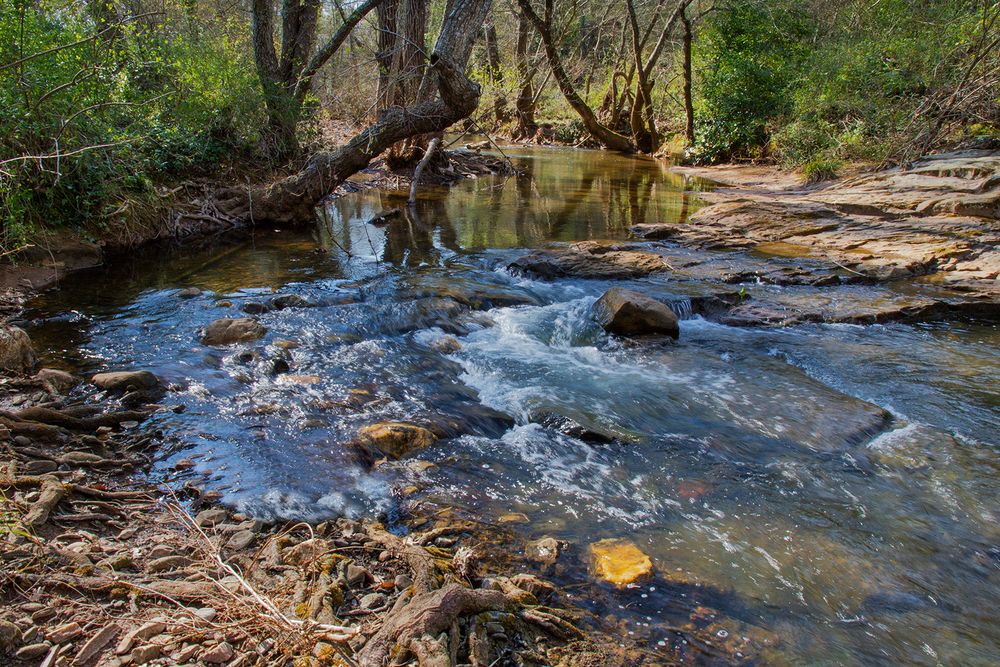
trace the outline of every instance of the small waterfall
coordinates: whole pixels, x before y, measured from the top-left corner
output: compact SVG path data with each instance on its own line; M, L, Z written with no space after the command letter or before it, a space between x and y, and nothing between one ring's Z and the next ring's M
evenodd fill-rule
M670 307L680 320L692 319L693 315L692 303L689 297L684 299L673 301L668 304Z

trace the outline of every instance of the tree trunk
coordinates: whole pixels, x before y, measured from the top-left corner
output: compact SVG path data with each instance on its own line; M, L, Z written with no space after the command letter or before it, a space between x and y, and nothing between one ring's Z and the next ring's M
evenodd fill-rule
M685 112L685 137L688 146L693 145L695 141L695 135L694 112L692 92L692 29L691 22L685 11L681 18L684 30L683 41L683 96Z
M556 42L553 37L551 28L553 0L545 0L545 18L540 17L535 11L528 0L517 0L522 11L538 32L542 40L548 62L558 86L568 103L580 117L586 129L597 142L608 149L626 152L634 152L635 148L630 139L603 125L583 99L578 95L568 74L564 69Z
M503 89L504 77L498 44L496 29L491 18L484 27L484 39L490 80L495 89L494 112L494 121L493 126L494 130L506 123L509 119L509 115L505 93Z
M647 127L645 111L652 108L651 93L651 87L646 76L642 55L642 45L637 17L632 0L626 0L627 11L632 41L634 65L638 76L635 96L630 114L629 123L633 138L639 151L646 153L652 153L656 150L655 129Z
M220 209L229 215L256 223L266 222L285 223L305 222L314 218L314 207L346 178L366 167L373 159L393 145L408 138L442 131L454 123L469 116L478 106L481 89L464 74L475 38L479 34L492 0L453 0L444 20L437 44L429 62L429 75L436 78L438 94L435 98L408 107L394 106L382 110L375 122L338 150L315 154L299 173L269 186L251 190L234 189L221 193Z
M537 131L537 126L534 116L536 102L533 84L535 69L528 61L528 56L527 52L530 26L527 18L522 12L519 16L517 39L515 49L515 65L519 80L518 93L515 103L515 126L512 132L512 137L516 140L525 140L534 137Z
M274 45L274 14L271 0L252 0L252 36L255 64L263 92L275 158L280 161L296 155L298 148L296 130L303 102L310 90L313 77L337 50L357 23L382 0L366 0L349 16L326 44L313 54L316 38L320 0L284 0L282 11L281 49L280 60Z

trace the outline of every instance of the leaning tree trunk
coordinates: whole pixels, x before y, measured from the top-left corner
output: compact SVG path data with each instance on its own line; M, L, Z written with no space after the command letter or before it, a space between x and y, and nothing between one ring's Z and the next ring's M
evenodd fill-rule
M533 25L541 37L547 58L554 77L564 97L581 119L588 133L601 145L612 150L634 153L635 147L629 138L614 131L599 122L595 114L576 91L568 74L564 69L557 45L551 29L553 0L545 0L544 20L532 7L529 0L517 0L521 10Z
M366 167L373 159L392 146L408 138L442 131L456 122L471 115L478 105L481 89L464 74L474 41L484 22L491 0L453 0L428 64L429 76L436 78L438 94L432 99L409 106L394 106L382 110L375 122L338 150L315 154L299 173L266 187L257 188L250 191L235 189L223 192L219 207L226 214L255 223L265 222L292 223L307 221L313 219L315 206L346 178Z

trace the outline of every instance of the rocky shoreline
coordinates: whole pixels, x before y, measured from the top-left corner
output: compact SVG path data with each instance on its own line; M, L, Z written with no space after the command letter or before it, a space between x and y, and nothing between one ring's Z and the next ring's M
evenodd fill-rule
M861 175L816 187L801 187L784 172L760 167L674 168L684 174L723 181L718 188L701 195L708 203L685 222L641 224L630 228L634 240L621 242L589 241L552 246L517 259L510 268L543 278L637 279L655 277L715 285L715 290L691 300L692 311L731 326L784 325L807 322L871 324L894 321L924 321L965 317L996 320L1000 315L1000 155L997 151L969 151L929 157L907 168ZM785 289L754 289L758 285Z

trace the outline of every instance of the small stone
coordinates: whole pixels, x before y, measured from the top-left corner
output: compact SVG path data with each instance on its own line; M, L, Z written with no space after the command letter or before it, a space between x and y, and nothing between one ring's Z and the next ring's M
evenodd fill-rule
M226 547L232 550L239 551L244 549L250 545L255 539L255 533L249 530L240 530L232 535L226 543Z
M80 379L68 372L56 369L45 368L38 371L35 376L35 379L45 383L61 393L65 393L80 383Z
M191 565L191 560L184 556L176 555L159 558L150 562L146 568L147 572L152 573L156 573L183 568Z
M131 631L124 636L116 648L116 653L120 655L128 653L136 641L146 639L161 633L166 629L166 623L159 620L153 620Z
M36 643L24 646L15 653L15 657L21 660L33 660L39 658L49 652L50 646L48 643Z
M228 300L220 300L215 303L216 308L217 307L224 308L228 308L233 306L232 302Z
M171 658L178 664L184 664L193 660L198 653L200 652L201 648L198 644L186 644L177 652Z
M541 563L547 567L555 563L562 549L562 544L554 538L546 536L538 540L529 543L525 549L525 555L530 559Z
M215 619L217 615L217 611L213 608L209 607L203 607L205 608L200 608L194 611L195 616L207 622L211 622Z
M131 658L136 665L143 665L161 656L162 651L162 647L156 644L149 644L135 648L131 652Z
M447 335L434 339L430 344L431 348L443 354L450 354L459 351L461 348L461 343L453 336Z
M210 323L204 330L201 342L206 345L228 345L234 343L256 340L263 337L267 331L263 325L251 318L239 318L235 319L223 318Z
M280 349L289 350L295 349L299 347L299 343L295 341L291 340L281 339L277 339L272 342L272 344Z
M31 613L31 620L35 625L40 624L53 618L57 613L55 609L51 607L44 607Z
M0 619L0 651L8 651L14 647L19 642L21 634L17 626L7 621Z
M214 664L221 664L231 659L234 655L234 651L231 645L227 642L223 642L213 647L211 647L201 654L201 660L207 663Z
M52 631L47 634L46 639L54 644L61 644L72 640L78 637L82 634L82 627L76 622L72 622L61 626Z
M353 563L347 566L346 576L348 585L353 588L364 586L371 576L368 570Z
M361 609L365 609L368 610L382 608L386 603L387 599L385 595L381 593L369 593L361 598L359 604Z
M74 661L75 664L83 664L87 663L101 652L120 630L119 626L113 625L107 625L100 630L87 641L80 649Z
M174 464L174 470L183 470L190 469L196 467L196 462L190 459L185 458L178 461Z
M150 549L148 556L151 559L159 559L174 554L175 548L172 546L165 544L158 544Z
M594 570L597 577L615 585L621 587L632 583L651 574L653 569L652 563L649 557L644 553L632 542L620 539L607 539L591 544L589 549L594 561Z
M108 559L107 564L112 570L118 571L130 569L134 567L134 561L131 555L127 553L119 553Z
M227 510L220 508L215 508L213 509L208 509L201 512L195 517L196 524L200 527L211 527L226 520L228 516Z
M396 576L394 580L394 584L396 589L401 591L406 589L410 587L413 583L412 579L407 575L401 574Z
M189 287L178 291L176 294L177 297L187 299L193 298L201 295L202 291L196 287Z

